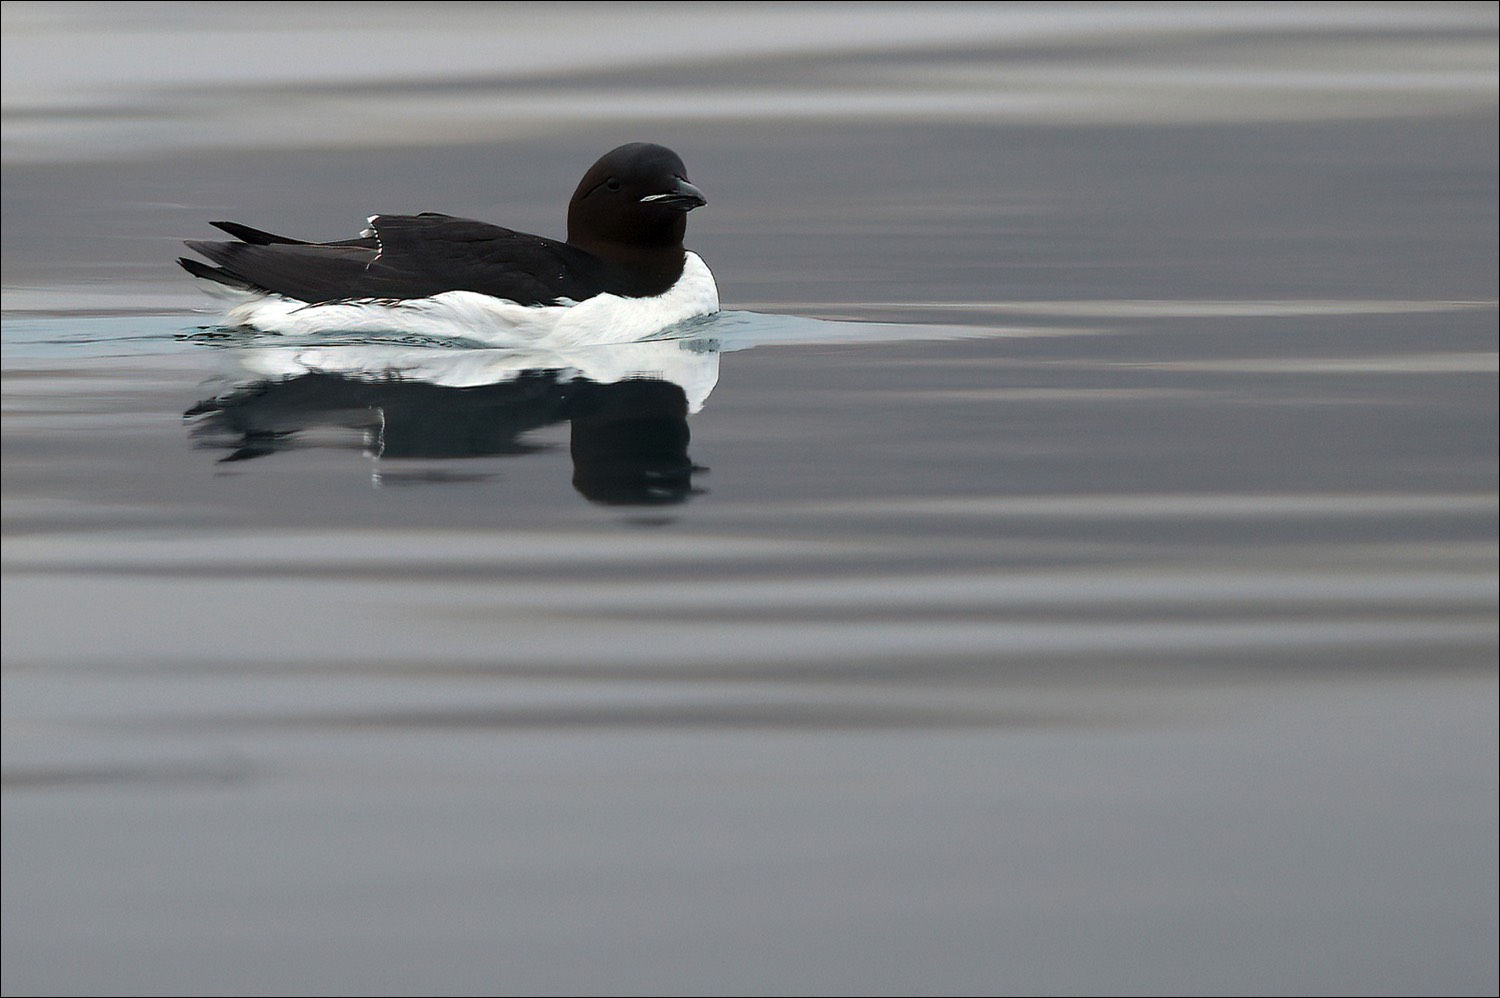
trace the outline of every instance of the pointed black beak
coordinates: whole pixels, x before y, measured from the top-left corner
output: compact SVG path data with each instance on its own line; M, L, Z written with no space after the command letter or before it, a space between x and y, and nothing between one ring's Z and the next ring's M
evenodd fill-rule
M673 178L670 188L664 192L644 196L640 199L641 203L658 204L686 212L707 204L706 198L694 185L681 178Z

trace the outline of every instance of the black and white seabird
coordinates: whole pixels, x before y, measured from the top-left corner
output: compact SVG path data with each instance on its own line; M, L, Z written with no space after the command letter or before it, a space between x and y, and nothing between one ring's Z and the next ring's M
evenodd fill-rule
M187 271L243 298L229 313L229 321L275 333L404 332L511 340L553 336L577 343L633 340L719 309L716 283L701 259L683 247L687 212L707 203L675 153L659 145L633 142L610 151L588 170L569 202L566 242L443 214L374 215L360 238L318 244L277 235L232 222L211 222L237 242L187 241L188 246L218 266L186 258L178 260Z

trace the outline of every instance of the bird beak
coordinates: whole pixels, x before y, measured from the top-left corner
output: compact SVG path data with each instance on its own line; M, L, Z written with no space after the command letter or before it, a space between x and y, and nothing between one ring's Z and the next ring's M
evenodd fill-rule
M707 205L706 198L694 185L680 178L674 178L671 188L665 192L647 195L640 199L641 203L659 204L685 212Z

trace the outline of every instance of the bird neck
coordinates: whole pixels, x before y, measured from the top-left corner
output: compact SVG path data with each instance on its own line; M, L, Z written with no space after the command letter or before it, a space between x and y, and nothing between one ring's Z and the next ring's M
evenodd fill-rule
M608 259L621 259L625 256L643 252L648 254L681 253L686 229L686 213L669 209L647 209L642 206L627 212L604 211L586 202L575 199L569 206L567 225L567 243Z

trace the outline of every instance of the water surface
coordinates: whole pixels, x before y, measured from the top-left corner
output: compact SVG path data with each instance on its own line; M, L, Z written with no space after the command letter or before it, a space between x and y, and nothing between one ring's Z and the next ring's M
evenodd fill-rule
M1341 7L944 8L930 14L817 8L790 34L785 10L737 7L666 23L676 9L575 14L427 7L349 27L336 7L289 5L275 31L226 11L6 6L4 73L4 986L7 993L1495 993L1496 965L1497 381L1495 19L1493 6ZM575 174L612 144L643 137L677 148L711 201L688 235L718 277L727 312L663 342L611 351L494 352L454 343L279 343L224 333L172 258L215 217L337 239L374 211L447 210L556 235Z

